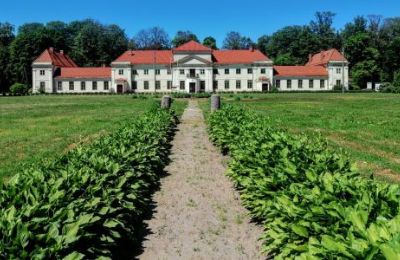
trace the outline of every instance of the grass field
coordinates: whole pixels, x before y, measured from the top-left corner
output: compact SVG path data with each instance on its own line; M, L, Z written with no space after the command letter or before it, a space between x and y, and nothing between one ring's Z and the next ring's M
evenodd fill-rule
M0 98L0 182L6 177L14 174L23 169L25 164L37 163L43 159L52 159L74 147L77 143L88 142L99 135L111 132L119 127L120 123L130 117L139 115L151 107L155 100L151 98L145 99L134 99L130 96L118 96L45 96L11 97ZM185 105L185 101L176 101L172 106L181 113Z
M275 126L287 129L294 132L305 132L309 134L319 133L330 141L333 146L342 147L357 164L359 169L366 174L373 173L382 178L392 181L400 181L400 95L373 93L358 94L314 93L279 93L273 94L223 95L223 103L239 103L253 110L270 117L271 123ZM208 103L203 101L201 106L208 111Z

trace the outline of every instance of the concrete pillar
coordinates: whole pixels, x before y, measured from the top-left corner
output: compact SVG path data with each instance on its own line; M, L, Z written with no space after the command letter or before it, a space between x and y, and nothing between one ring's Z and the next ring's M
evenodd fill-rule
M171 96L166 95L162 97L161 104L161 108L166 109L170 109L172 101L172 100Z
M213 112L219 109L220 109L221 105L220 96L215 94L211 96L211 111Z

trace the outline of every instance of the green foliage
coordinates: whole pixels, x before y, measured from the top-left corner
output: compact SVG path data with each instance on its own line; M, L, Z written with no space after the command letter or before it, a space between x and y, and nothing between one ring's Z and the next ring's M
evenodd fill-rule
M204 37L203 44L203 45L215 50L219 49L218 48L217 46L216 39L213 37L209 36L205 38Z
M203 92L205 93L185 93L175 92L177 93L173 93L170 95L174 98L207 98L211 97L211 94L209 93Z
M199 42L198 38L193 32L189 31L178 31L175 36L172 40L171 42L173 47L175 47L175 48L188 42L192 40L198 42Z
M168 147L172 129L176 123L173 112L153 108L152 112L138 118L129 120L126 125L113 134L99 138L90 145L78 147L55 161L31 167L11 178L7 184L0 188L0 257L7 259L69 259L92 259L100 257L116 257L116 248L122 241L134 241L136 230L135 225L140 223L142 214L149 201L150 191L154 188L167 161Z
M302 135L294 135L282 130L272 128L268 118L229 105L210 115L208 121L211 140L231 156L228 173L241 193L241 199L255 219L263 223L265 230L262 238L264 242L263 250L270 256L279 259L396 259L399 253L400 237L400 186L380 183L360 176L343 154L328 149L327 142L321 138Z
M10 93L13 95L24 95L28 94L29 87L24 84L20 83L14 83L10 88Z

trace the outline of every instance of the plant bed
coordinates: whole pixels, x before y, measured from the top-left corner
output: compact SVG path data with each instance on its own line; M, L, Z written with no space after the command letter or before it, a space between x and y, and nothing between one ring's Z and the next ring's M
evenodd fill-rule
M385 184L361 177L346 156L329 148L323 138L291 134L286 131L272 128L267 118L234 106L225 106L223 109L211 114L208 119L210 138L214 143L231 156L228 173L241 193L241 198L245 207L249 209L255 220L264 225L265 231L262 237L264 244L263 249L268 255L277 259L394 259L400 254L400 185Z
M151 112L131 120L113 134L101 137L89 145L78 147L55 161L31 167L13 177L7 184L3 184L0 190L0 258L9 259L63 259L91 259L101 257L115 258L119 253L119 246L126 241L136 241L136 227L141 221L152 191L157 185L168 159L169 145L177 120L173 112L154 108Z

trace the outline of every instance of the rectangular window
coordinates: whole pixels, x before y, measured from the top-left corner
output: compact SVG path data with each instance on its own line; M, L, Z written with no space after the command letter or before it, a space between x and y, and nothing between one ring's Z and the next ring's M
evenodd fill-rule
M213 74L219 74L219 73L218 69L213 69Z
M323 80L320 80L320 86L321 90L323 88L325 88L325 80L321 79Z
M45 74L45 70L40 70L40 75L44 76Z
M97 81L93 81L92 84L92 90L97 90Z
M144 81L144 89L147 90L149 89L149 81Z
M228 75L229 73L229 69L225 69L225 74Z
M180 81L180 90L184 90L185 88L185 81Z
M303 80L299 79L301 80L298 80L298 88L301 89L303 88Z
M341 86L341 80L336 80L336 86Z
M105 81L103 82L104 86L104 90L109 90L109 82L108 81Z
M156 75L160 75L160 69L156 69L155 72Z
M230 85L229 87L230 83L229 85L229 80L225 80L224 84L225 88L225 89L229 89Z
M205 90L205 81L200 81L200 91L204 92Z
M58 82L57 85L57 89L58 91L62 91L62 82Z
M337 74L341 74L341 68L336 68L336 72Z
M185 74L185 70L184 69L180 69L180 75L184 75Z
M241 89L241 81L240 80L236 80L236 89Z
M199 73L204 75L205 73L205 69L201 69L200 71L201 72Z
M132 72L133 75L137 75L138 74L136 69L133 69Z
M167 69L167 74L170 75L171 75L171 69Z
M161 85L160 81L156 80L158 81L155 81L155 88L156 90L160 90L161 89Z
M276 88L280 88L280 82L281 84L280 80L276 80L275 83Z
M74 83L75 82L71 81L69 83L69 90L72 91L74 90Z
M81 84L81 89L83 92L86 88L86 82L82 81Z
M132 89L135 90L137 89L137 81L132 81Z
M170 81L167 81L167 89L171 89L172 87L172 81L168 80Z
M218 81L214 80L216 81L213 81L213 88L215 91L218 87Z
M266 69L265 68L261 68L261 74L266 74Z
M247 85L248 89L252 89L253 87L253 81L252 80L248 80Z
M287 89L291 89L292 85L292 81L291 80L287 80Z
M253 69L252 68L248 68L247 71L248 74L252 74L253 73Z
M236 74L241 74L241 69L239 68L236 69Z
M119 75L124 75L124 70L123 69L119 69L118 72Z
M312 79L310 80L309 81L309 88L314 88L314 80Z
M144 75L148 75L149 74L149 70L148 69L144 69Z

